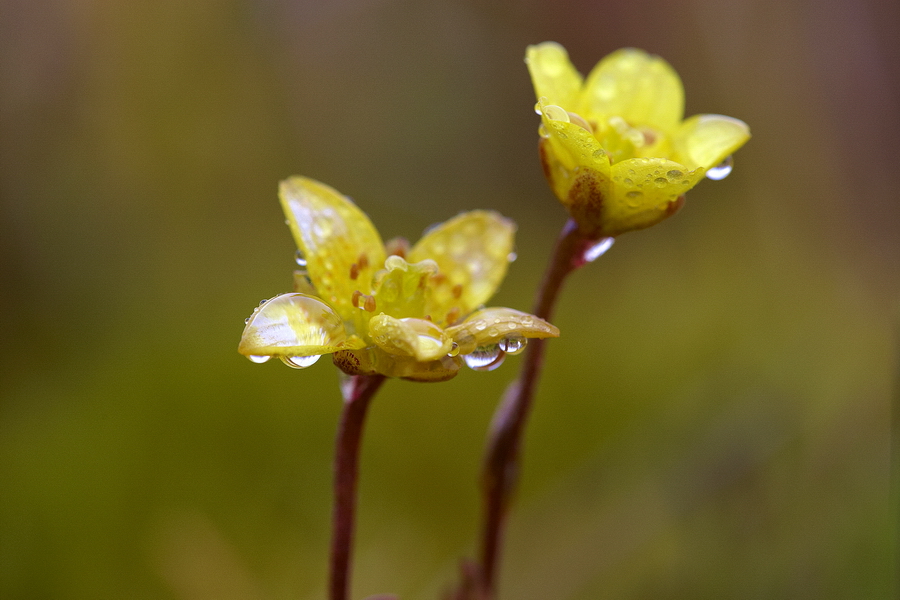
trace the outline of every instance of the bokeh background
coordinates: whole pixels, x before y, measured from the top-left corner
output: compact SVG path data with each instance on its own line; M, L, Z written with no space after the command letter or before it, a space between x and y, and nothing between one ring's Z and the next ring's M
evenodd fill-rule
M323 599L329 530L331 450L340 403L335 370L326 360L305 371L250 363L235 352L243 321L259 300L289 289L294 249L276 199L277 181L293 173L313 176L354 197L384 234L416 239L425 227L469 208L495 208L519 222L518 256L495 303L526 309L564 216L545 185L536 156L537 117L523 56L527 44L551 39L563 43L582 72L619 46L637 46L666 57L684 77L688 113L724 113L748 121L755 137L738 155L732 176L696 187L681 214L648 231L624 235L604 258L570 278L555 321L564 335L553 343L527 442L522 485L510 526L501 587L505 599L894 598L896 496L891 496L891 414L897 395L900 239L896 144L900 136L900 4L886 1L722 0L603 2L356 0L160 0L153 2L5 0L0 7L0 314L0 597L11 599ZM485 432L497 397L516 373L518 358L492 373L467 372L440 386L389 381L373 406L364 444L354 597L394 591L404 600L436 598L454 580L458 559L473 552L478 519L477 479Z

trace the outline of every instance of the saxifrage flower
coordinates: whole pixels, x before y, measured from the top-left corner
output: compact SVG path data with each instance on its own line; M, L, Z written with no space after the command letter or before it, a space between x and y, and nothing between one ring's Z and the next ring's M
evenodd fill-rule
M705 176L720 178L730 170L730 156L750 138L749 128L741 120L719 115L697 115L683 120L684 92L680 77L665 60L636 49L621 49L602 59L585 79L573 66L565 49L557 43L547 42L527 48L526 61L538 100L536 111L542 116L540 150L544 172L554 192L584 232L594 238L611 237L658 223L678 210L684 202L684 194Z
M513 251L514 223L492 211L470 211L432 228L412 248L403 240L389 241L387 249L369 219L351 200L330 187L309 178L293 177L280 184L280 200L306 270L295 272L295 291L264 301L247 320L238 351L258 363L276 356L293 368L311 366L321 355L332 354L334 363L348 375L382 375L421 381L443 381L455 376L463 362L480 371L498 367L505 355L521 352L528 338L558 337L558 329L542 319L508 308L482 308L504 277Z

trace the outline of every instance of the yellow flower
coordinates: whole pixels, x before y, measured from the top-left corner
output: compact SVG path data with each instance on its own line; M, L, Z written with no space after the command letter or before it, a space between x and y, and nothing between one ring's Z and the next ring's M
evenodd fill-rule
M538 100L536 111L542 116L540 150L544 172L554 192L586 234L597 239L651 226L677 211L684 202L683 195L704 177L723 178L730 169L730 156L751 137L744 122L722 115L696 115L683 121L684 91L678 75L665 60L636 49L620 49L601 60L585 80L570 62L565 49L557 43L547 42L527 48L526 60Z
M332 354L334 363L346 373L400 377L420 381L442 381L454 377L463 362L477 370L489 370L499 366L505 355L521 352L528 338L558 337L558 329L540 318L508 308L482 308L482 304L492 295L504 277L513 248L514 223L492 211L467 212L433 228L412 248L403 240L389 242L387 249L369 219L351 200L325 184L303 177L294 177L280 183L280 200L299 250L297 259L307 270L295 272L295 291L264 301L247 320L238 351L255 362L263 362L274 356L293 367L302 368L313 364L321 355Z

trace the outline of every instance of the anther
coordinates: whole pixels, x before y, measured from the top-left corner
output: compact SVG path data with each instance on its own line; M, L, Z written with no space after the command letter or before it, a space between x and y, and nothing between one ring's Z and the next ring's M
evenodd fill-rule
M352 294L351 299L351 303L354 308L360 308L359 302L361 297L363 294L358 290L357 290Z
M368 312L374 312L376 309L376 301L374 297L375 296L367 295L364 301L364 309Z
M359 257L357 262L359 270L363 270L369 266L369 261L367 256L365 253L361 253Z
M350 279L355 281L358 277L360 268L357 263L353 263L350 267Z
M461 313L461 309L457 306L455 306L449 310L446 316L446 323L449 325L455 323L459 318Z
M458 299L461 297L463 289L461 284L456 284L452 289L452 294L454 298Z

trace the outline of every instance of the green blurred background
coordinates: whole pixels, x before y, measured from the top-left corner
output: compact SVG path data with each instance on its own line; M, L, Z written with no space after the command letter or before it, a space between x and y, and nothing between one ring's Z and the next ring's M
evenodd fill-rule
M526 44L552 39L563 43L582 72L615 48L634 45L665 56L684 77L688 113L724 113L748 121L754 134L727 180L701 183L678 216L653 229L623 236L604 258L570 278L555 321L564 334L553 343L527 443L522 485L510 527L501 585L506 600L714 598L893 598L895 503L890 500L892 397L896 398L900 238L896 145L900 135L900 6L895 2L750 0L662 2L413 1L161 0L154 2L5 0L0 7L0 264L3 339L0 366L0 597L63 599L323 599L330 510L330 460L339 404L336 370L325 361L305 371L250 363L235 352L244 320L259 300L289 289L294 249L276 199L277 181L293 173L315 177L354 197L384 234L415 239L425 227L469 208L496 208L519 223L517 260L493 303L526 309L564 215L544 183L536 155L538 120L523 58ZM513 357L495 373L468 372L440 386L390 381L373 404L363 455L354 597L394 591L404 600L435 598L454 578L458 558L475 550L478 466L493 405L521 361Z

